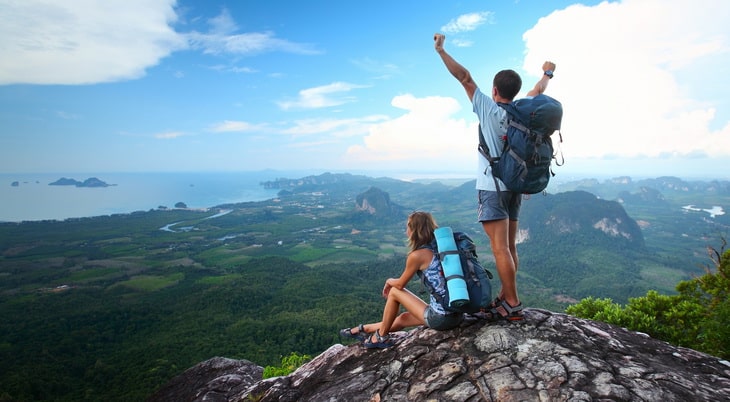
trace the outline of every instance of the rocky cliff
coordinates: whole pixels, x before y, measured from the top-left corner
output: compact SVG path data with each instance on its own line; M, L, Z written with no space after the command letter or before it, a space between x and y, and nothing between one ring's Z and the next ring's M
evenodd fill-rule
M357 196L355 202L355 207L356 211L363 211L370 215L371 215L383 218L404 219L408 215L404 212L405 208L392 202L388 193L372 186L371 188Z
M333 346L288 376L261 380L262 368L248 361L215 358L197 365L171 381L151 397L150 401L491 401L730 401L730 363L693 350L672 346L639 333L632 332L610 325L538 309L526 309L526 320L519 323L490 323L470 316L458 329L440 332L421 327L408 332L398 332L399 344L386 350L366 350L357 344Z
M540 200L540 208L525 208L520 217L520 228L531 233L529 237L540 238L590 238L592 242L596 236L592 232L601 232L608 241L619 243L624 247L634 249L640 249L644 247L644 238L640 228L636 221L630 217L618 201L603 200L590 193L583 191L572 191L557 194Z

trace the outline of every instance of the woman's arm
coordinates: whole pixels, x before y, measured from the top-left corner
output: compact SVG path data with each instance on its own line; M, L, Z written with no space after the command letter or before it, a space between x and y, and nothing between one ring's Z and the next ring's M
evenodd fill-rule
M433 256L432 250L424 249L420 249L412 252L408 255L404 271L399 278L390 278L386 280L383 290L383 297L387 297L389 291L392 286L398 289L403 289L413 277L416 273L419 270L430 263Z

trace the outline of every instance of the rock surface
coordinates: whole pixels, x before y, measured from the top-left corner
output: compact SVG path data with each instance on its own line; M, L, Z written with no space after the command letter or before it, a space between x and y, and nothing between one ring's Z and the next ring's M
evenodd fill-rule
M371 188L357 196L355 208L358 211L363 211L382 218L389 218L393 219L404 220L407 215L405 212L405 208L396 204L391 202L389 194L375 187L371 187Z
M231 400L231 396L239 393L262 379L263 368L245 360L236 360L219 357L215 357L199 364L187 370L182 374L171 381L155 393L149 400L177 402L186 401L226 401Z
M358 344L333 346L288 376L261 380L262 369L250 362L216 358L199 364L173 380L151 397L151 401L490 401L730 401L730 363L690 349L676 347L641 334L602 323L537 309L526 309L524 322L514 323L503 322L491 323L471 317L457 329L441 332L421 327L397 334L399 340L396 346L383 350L367 350Z

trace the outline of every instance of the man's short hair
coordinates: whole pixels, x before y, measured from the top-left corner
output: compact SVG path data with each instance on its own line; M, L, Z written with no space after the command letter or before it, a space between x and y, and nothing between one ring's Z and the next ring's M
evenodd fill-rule
M501 97L509 100L513 100L520 90L522 83L521 77L514 70L508 69L497 72L493 81L493 85Z

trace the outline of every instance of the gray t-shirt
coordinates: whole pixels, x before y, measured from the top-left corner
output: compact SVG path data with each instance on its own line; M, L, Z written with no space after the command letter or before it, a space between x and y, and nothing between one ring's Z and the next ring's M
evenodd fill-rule
M490 97L485 95L477 88L473 96L472 103L474 112L478 117L485 140L490 151L491 156L496 157L500 156L505 143L503 139L507 132L507 112L501 107ZM485 157L478 153L478 169L476 183L476 189L482 190L497 191L488 161ZM497 179L501 190L506 188L501 180Z

